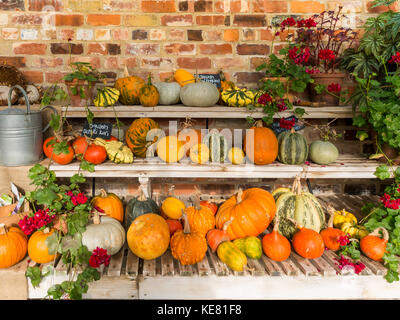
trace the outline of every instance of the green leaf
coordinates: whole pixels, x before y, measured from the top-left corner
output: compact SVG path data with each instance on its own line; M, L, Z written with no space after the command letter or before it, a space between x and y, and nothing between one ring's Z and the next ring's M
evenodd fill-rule
M83 159L80 164L81 171L82 170L90 172L94 172L95 170L95 165Z
M42 279L42 275L41 271L39 267L35 266L36 267L28 267L25 273L25 276L29 278L33 287L37 287L39 286Z
M58 252L60 252L59 247L59 243L58 232L53 232L50 236L46 238L46 244L48 248L48 251L50 255L54 255Z
M51 205L53 201L57 200L58 198L57 194L53 190L46 188L44 189L40 189L34 192L33 199L40 205Z
M361 141L363 141L369 137L367 136L369 136L367 132L362 130L358 130L360 131L357 131L356 136L356 138L360 140Z
M387 165L382 165L377 167L375 173L373 174L381 180L389 179L391 175L390 174L389 169Z

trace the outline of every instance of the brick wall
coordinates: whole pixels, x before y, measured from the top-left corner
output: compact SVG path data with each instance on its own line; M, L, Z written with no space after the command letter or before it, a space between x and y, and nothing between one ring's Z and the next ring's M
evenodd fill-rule
M342 1L314 0L124 0L0 0L0 62L12 63L23 70L28 79L35 83L50 84L60 79L67 69L70 58L69 53L68 39L71 39L71 56L73 61L85 61L90 62L101 71L107 72L110 77L122 76L123 66L127 65L131 73L144 76L148 71L152 71L155 77L166 78L177 68L186 68L194 71L197 67L200 72L215 72L222 68L234 80L241 85L253 85L261 77L254 69L270 51L269 42L271 35L266 28L276 16L289 15L305 16L325 10L332 10L341 4L350 18L351 27L358 29L369 15L379 13L383 8L371 9L369 0L348 0Z

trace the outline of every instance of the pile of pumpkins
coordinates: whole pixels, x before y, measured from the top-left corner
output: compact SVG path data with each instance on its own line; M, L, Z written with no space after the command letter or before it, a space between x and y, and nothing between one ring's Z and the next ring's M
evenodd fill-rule
M209 201L201 201L198 191L194 197L194 205L188 206L173 194L163 200L160 207L140 189L140 195L129 200L124 211L123 201L116 195L103 190L91 200L93 205L103 210L105 215L94 214L82 237L82 241L91 251L98 247L106 249L109 255L113 255L120 251L126 240L131 251L140 258L147 260L158 258L169 248L173 257L183 265L192 265L203 260L209 247L228 266L235 271L244 271L247 267L247 258L260 259L263 253L273 261L284 261L289 257L293 248L296 253L307 259L315 259L321 257L326 248L336 251L340 248L339 237L349 233L351 237L359 239L362 252L371 259L381 261L386 249L387 231L382 238L377 231L370 233L362 227L358 226L356 216L344 210L340 211L329 208L330 219L326 226L324 210L315 196L301 190L300 178L296 178L291 189L287 188L279 188L270 193L262 188L251 188L239 191L219 205ZM37 263L47 263L54 261L55 255L49 254L46 239L55 231L54 226L34 232L29 238L19 228L0 225L0 268L7 268L21 261L28 254L30 259ZM261 238L261 234L267 231L271 223L275 226Z
M174 72L173 76L163 81L153 83L151 74L148 75L147 81L138 76L129 75L127 68L125 66L124 76L115 81L114 87L109 87L99 88L97 95L93 102L96 107L105 107L114 105L118 101L124 105L141 105L145 107L153 107L157 105L174 105L180 102L185 106L202 107L209 107L217 104L222 105L236 107L244 107L248 105L260 106L257 101L259 97L263 92L260 90L249 90L245 88L239 88L231 81L227 81L222 71L220 72L221 84L220 89L212 83L202 80L197 76L184 69L178 69Z

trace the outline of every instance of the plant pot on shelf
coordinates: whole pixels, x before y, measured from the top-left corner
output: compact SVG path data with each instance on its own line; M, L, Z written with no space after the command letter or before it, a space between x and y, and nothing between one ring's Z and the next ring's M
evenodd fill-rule
M309 93L307 89L307 88L302 92L298 92L289 89L288 95L285 94L284 98L286 99L287 98L291 103L295 103L299 101L304 101L302 102L310 101ZM285 89L287 91L288 79L284 77L265 77L261 80L264 81L270 80L273 81L278 81L282 83L286 86Z
M327 88L331 83L339 84L342 88L345 76L345 73L320 73L318 74L313 74L312 77L315 83L310 83L308 87L309 97L310 95L311 102L317 102L322 104L326 106L338 106L340 101L339 98L327 92L322 93L318 94L315 88L318 84L325 85Z
M71 105L73 107L82 107L89 106L93 100L93 96L95 87L95 82L89 82L85 80L75 79L71 81L65 81L70 99Z
M392 147L387 143L383 143L381 146L381 151L386 155L378 159L378 161L383 163L387 163L388 162L387 158L394 162L395 165L400 164L400 152L397 148ZM372 129L371 134L371 139L372 141L376 141L377 137L377 133L375 129ZM380 153L375 143L374 146L374 152L376 153Z

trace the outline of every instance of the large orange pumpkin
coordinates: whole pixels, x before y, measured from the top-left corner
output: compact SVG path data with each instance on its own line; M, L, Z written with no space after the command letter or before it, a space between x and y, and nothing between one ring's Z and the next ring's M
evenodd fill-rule
M142 78L134 76L130 76L127 69L125 65L124 73L124 77L117 79L114 86L120 93L119 100L122 104L127 105L134 105L139 104L139 92L141 87L145 85L145 81Z
M56 255L51 255L48 251L48 247L46 243L46 239L53 234L53 232L56 230L47 228L42 231L38 230L31 235L28 242L28 254L31 260L37 263L47 263L53 261Z
M216 228L222 229L225 223L233 218L233 220L226 230L232 240L249 236L257 236L267 228L275 216L276 210L275 200L269 192L260 188L251 188L244 191L240 189L237 194L233 196L221 204L216 215Z
M0 224L0 268L7 268L12 266L16 264L22 260L26 256L27 250L27 236L23 233L21 229L15 227L11 227L7 230L5 224Z
M155 259L163 254L167 250L170 240L170 230L168 225L164 218L157 214L152 213L148 213L140 216L135 219L130 226L127 232L127 240L130 250L139 257L145 260Z
M145 158L147 149L150 145L157 141L158 137L150 139L149 134L152 130L160 130L159 124L152 119L148 118L141 118L134 120L126 132L125 140L127 145L132 151L135 156L141 158Z
M278 141L274 132L270 129L262 126L262 121L258 121L255 126L251 127L247 132L245 136L244 143L244 149L248 158L255 164L259 165L263 165L272 163L277 158L278 152Z
M123 204L120 198L116 195L112 193L108 193L103 189L101 189L99 195L94 197L91 202L92 205L97 207L101 209L109 216L118 220L118 221L122 223L123 221L124 215L124 211Z

